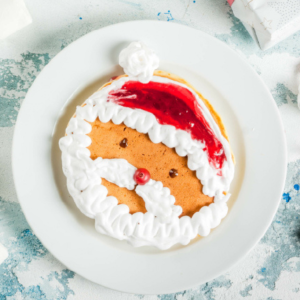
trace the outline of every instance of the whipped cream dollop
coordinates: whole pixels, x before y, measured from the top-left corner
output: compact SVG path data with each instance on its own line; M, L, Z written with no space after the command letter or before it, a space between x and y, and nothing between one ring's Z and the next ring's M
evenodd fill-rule
M119 57L119 63L121 67L123 67L125 73L130 77L136 78L139 81L143 83L148 83L151 79L153 75L155 69L157 69L159 65L159 59L153 50L149 49L146 45L141 42L132 42L129 46L121 51Z
M162 249L167 249L178 243L185 245L198 235L205 236L209 234L211 229L217 226L228 212L227 201L231 194L227 193L234 174L234 165L229 144L222 134L209 111L203 102L195 92L185 85L163 77L153 76L152 81L167 84L171 83L183 86L191 92L201 107L203 115L209 126L223 146L226 158L222 166L221 173L210 165L207 152L203 150L206 146L203 142L194 140L188 132L177 129L173 126L159 124L153 114L142 110L124 107L112 102L108 102L109 93L122 88L127 81L133 80L129 77L122 77L98 91L86 100L83 106L78 107L66 130L66 136L60 139L60 147L62 154L63 171L67 178L67 186L70 193L79 209L87 216L95 219L96 230L103 234L122 240L126 240L134 246L152 245ZM175 205L175 199L168 188L164 187L162 183L151 179L145 186L136 185L132 178L136 168L123 159L104 159L99 157L95 160L90 159L90 152L87 148L91 143L91 139L87 135L93 129L88 122L93 122L98 118L103 124L111 120L115 124L123 124L141 133L148 134L150 139L154 143L163 143L171 148L175 148L178 155L188 157L188 168L196 171L196 175L203 185L202 193L214 198L214 203L203 207L191 217L186 216L179 218L183 210L180 206ZM135 192L144 199L147 212L130 214L128 205L118 204L118 200L112 196L108 196L108 189L100 183L102 178L130 190L135 188Z

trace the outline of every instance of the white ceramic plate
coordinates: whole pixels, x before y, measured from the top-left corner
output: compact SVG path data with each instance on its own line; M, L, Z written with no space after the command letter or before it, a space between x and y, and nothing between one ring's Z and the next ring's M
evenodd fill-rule
M13 141L13 172L18 197L28 222L39 239L52 254L70 269L90 280L113 289L126 292L144 294L172 293L209 281L227 270L248 253L264 234L270 224L279 204L286 173L286 148L282 125L277 108L268 90L254 70L232 50L214 38L194 29L180 25L163 22L147 21L136 21L114 25L90 33L68 46L49 63L37 78L28 93L19 113ZM64 130L76 107L114 75L123 74L118 65L118 54L128 43L140 39L157 51L161 61L160 69L172 72L188 80L209 100L224 119L236 158L236 175L232 184L229 214L217 228L206 238L198 238L187 246L176 246L167 251L160 251L152 247L137 248L97 233L94 228L94 221L81 214L66 190L66 180L62 172L58 139L64 135Z

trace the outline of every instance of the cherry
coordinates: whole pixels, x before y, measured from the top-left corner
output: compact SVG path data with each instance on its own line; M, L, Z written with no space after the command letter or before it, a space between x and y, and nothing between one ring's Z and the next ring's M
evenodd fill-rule
M150 174L148 170L143 168L140 168L139 170L138 168L134 174L134 177L133 177L137 184L141 185L145 185L150 179Z

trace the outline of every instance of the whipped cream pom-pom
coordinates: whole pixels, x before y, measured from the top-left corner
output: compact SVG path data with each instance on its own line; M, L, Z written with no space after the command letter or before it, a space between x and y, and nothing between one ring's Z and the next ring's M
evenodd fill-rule
M119 56L119 63L121 67L123 67L124 71L127 75L131 77L135 77L142 83L147 83L151 80L153 76L154 70L158 68L159 64L159 59L153 50L149 49L146 45L140 42L132 42L128 47L122 50Z

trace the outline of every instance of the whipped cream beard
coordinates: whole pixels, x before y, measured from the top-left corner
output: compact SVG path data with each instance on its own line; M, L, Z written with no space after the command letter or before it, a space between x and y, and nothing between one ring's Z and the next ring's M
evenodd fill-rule
M154 76L152 72L151 82L166 84L172 83L183 87L189 90L201 106L202 112L213 133L222 144L226 158L222 166L221 173L210 164L205 143L191 138L189 133L169 125L160 125L153 114L143 110L124 107L108 100L111 92L121 89L126 82L134 80L132 76L120 78L98 91L85 101L83 106L77 107L75 116L71 119L66 130L66 136L60 139L60 148L62 152L63 171L67 179L67 187L76 204L83 214L95 220L96 231L120 240L126 240L136 247L147 245L155 246L162 250L167 249L178 243L186 245L198 235L207 236L212 228L217 227L227 213L228 208L226 203L230 196L227 192L234 175L234 166L228 141L224 137L206 106L195 92L185 85L166 78ZM179 218L182 212L182 208L175 204L175 199L171 194L169 189L160 182L151 179L144 185L137 185L133 178L137 168L129 163L124 159L104 159L99 157L93 161L90 157L90 152L87 148L91 143L91 139L87 135L93 129L88 122L94 122L98 117L103 124L111 120L115 124L123 123L127 126L149 136L150 140L154 143L163 143L170 148L174 148L179 156L188 156L188 168L196 171L196 175L203 185L202 193L214 198L214 203L203 207L191 217L186 216ZM108 192L105 186L101 185L101 177L121 187L133 190L145 201L146 213L140 213L130 214L128 205L118 204L118 200L112 196L107 196ZM123 49L122 57L132 68L134 64ZM153 61L149 60L148 69L153 67ZM134 52L128 51L131 57L135 57Z

